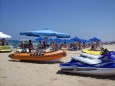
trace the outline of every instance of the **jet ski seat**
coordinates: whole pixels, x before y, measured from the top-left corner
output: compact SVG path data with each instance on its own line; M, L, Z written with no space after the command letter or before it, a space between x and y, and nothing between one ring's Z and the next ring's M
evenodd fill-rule
M93 65L101 63L101 60L97 59L88 58L76 56L72 56L73 59L80 61L87 64Z

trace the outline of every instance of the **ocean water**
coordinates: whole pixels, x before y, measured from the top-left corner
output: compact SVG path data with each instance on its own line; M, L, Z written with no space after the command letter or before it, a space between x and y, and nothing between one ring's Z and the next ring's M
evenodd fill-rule
M19 40L8 40L8 44L13 46L13 48L17 48L19 46L20 42ZM38 41L32 41L34 47L35 46L36 47L38 43Z
M12 48L17 48L19 45L20 41L18 40L8 40L8 45L12 45L14 47Z

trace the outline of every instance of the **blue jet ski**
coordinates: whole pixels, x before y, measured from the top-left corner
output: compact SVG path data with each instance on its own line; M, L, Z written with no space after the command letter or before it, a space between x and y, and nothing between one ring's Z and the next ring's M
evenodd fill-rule
M71 61L66 63L60 64L61 70L63 72L68 72L73 73L84 74L93 75L97 75L108 76L115 75L115 52L111 51L113 52L111 52L105 50L102 54L103 56L97 59L84 57L74 56L73 55Z

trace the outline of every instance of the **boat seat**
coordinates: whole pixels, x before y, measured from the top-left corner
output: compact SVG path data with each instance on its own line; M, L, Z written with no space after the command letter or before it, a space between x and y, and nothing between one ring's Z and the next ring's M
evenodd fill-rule
M30 54L30 56L43 56L44 54L45 53L40 53L36 52L38 53L34 52L36 53Z
M40 56L45 55L42 53L46 50L44 49L37 48L34 54L32 55L35 56Z
M16 52L24 53L28 53L30 51L27 49L17 49Z
M94 59L82 57L76 56L72 56L73 59L80 61L87 64L93 65L101 63L101 60L97 59Z

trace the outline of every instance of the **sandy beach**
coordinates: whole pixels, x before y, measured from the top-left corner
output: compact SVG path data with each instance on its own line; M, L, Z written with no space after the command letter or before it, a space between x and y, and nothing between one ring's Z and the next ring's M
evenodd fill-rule
M102 76L98 76L82 75L76 74L62 73L58 70L60 70L59 65L62 62L66 62L70 60L71 58L71 56L77 55L79 56L80 51L67 51L67 55L66 57L62 59L60 63L53 63L35 62L26 62L14 61L12 60L7 56L11 53L0 53L0 86L115 86L115 76L110 76L106 77ZM115 44L113 45L105 45L104 48L108 48L115 51Z

